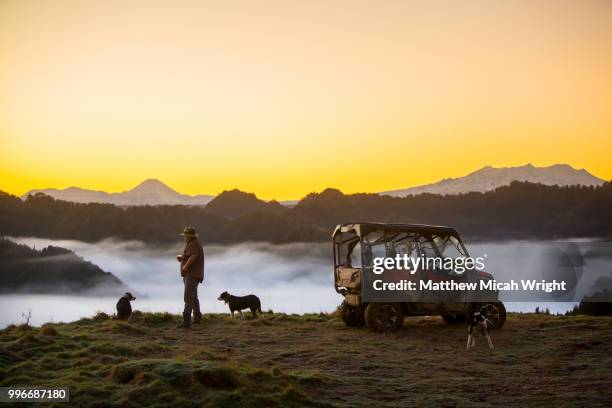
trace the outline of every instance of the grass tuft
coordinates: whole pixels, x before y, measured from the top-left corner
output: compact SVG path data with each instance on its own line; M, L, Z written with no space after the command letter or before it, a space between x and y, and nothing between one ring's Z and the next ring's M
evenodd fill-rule
M133 325L127 322L115 320L110 320L101 326L101 330L117 334L126 334L139 335L147 333L144 328Z
M235 371L227 367L216 367L212 368L203 368L194 370L193 373L194 378L201 384L208 388L228 390L233 390L239 386L239 378Z
M40 331L40 334L44 336L49 336L53 337L58 335L59 334L55 327L53 325L47 324L45 325L43 325Z
M154 326L161 325L175 321L175 316L166 312L161 313L148 313L144 315L142 320L145 325L150 326ZM178 316L177 319L178 321Z
M104 312L98 312L93 318L94 321L96 322L100 322L108 320L110 320L111 317L106 313Z

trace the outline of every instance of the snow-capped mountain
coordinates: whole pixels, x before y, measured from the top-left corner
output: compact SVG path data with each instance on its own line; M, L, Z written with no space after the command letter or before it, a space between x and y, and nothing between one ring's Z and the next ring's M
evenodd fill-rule
M110 193L99 191L83 189L76 187L72 187L60 190L56 189L46 189L32 190L25 194L22 198L26 198L28 195L40 192L60 200L82 203L108 203L123 206L158 205L205 205L214 197L209 195L198 195L192 196L178 193L160 181L155 179L148 179L128 191L120 193Z
M525 181L550 185L575 185L598 186L606 182L583 169L578 170L566 164L558 164L547 167L538 167L528 164L523 166L500 168L488 166L482 168L463 177L444 179L435 183L397 190L383 192L379 194L400 197L424 193L441 194L458 194L475 191L480 192L490 191L515 181ZM120 193L110 193L73 187L62 189L38 189L29 191L22 198L40 192L60 200L82 203L107 203L123 206L156 205L205 205L215 197L208 195L196 195L192 196L179 193L158 180L149 178L130 190ZM281 202L284 206L294 207L297 200Z
M514 181L525 181L550 185L558 185L562 186L573 185L599 186L606 181L594 176L584 169L577 170L566 164L557 164L547 167L538 167L528 164L523 166L513 167L496 168L489 166L484 167L463 177L444 179L438 182L404 189L383 192L379 194L401 197L423 193L442 194L458 194L475 191L484 192L493 190L501 186L508 185Z

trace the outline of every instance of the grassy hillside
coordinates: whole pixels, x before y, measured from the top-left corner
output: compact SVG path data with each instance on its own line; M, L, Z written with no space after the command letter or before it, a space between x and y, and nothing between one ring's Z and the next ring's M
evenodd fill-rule
M40 328L10 327L0 332L0 385L70 386L71 403L80 406L154 407L159 406L273 406L404 407L416 404L423 406L599 406L611 406L612 399L612 317L510 315L504 329L493 333L496 350L489 351L480 338L474 351L465 351L466 331L464 326L448 326L438 318L410 318L398 333L382 335L359 329L347 329L336 317L324 315L268 315L258 320L231 319L225 315L207 315L202 324L188 331L175 328L180 318L167 314L137 314L131 323L121 322L102 315L68 324L49 324Z

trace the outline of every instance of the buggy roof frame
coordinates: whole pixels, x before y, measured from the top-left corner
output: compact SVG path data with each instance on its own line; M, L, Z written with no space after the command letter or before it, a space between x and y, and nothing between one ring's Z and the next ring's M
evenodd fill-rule
M459 235L455 228L445 226L441 226L422 224L385 223L376 222L358 222L354 223L345 223L337 225L332 235L332 239L338 234L344 232L353 232L361 238L370 232L379 230L403 232L416 232L422 234L427 234L438 233L448 235L454 235L459 237Z

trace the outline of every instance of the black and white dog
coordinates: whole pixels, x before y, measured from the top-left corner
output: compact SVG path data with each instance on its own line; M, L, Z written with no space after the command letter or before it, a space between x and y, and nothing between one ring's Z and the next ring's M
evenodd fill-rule
M118 319L123 320L127 320L130 316L132 314L132 310L130 302L136 299L130 292L126 292L119 300L116 305Z
M476 343L475 335L474 331L475 329L483 335L487 341L490 349L494 348L492 341L487 329L488 325L490 322L487 318L488 309L486 305L481 307L479 311L474 313L471 318L468 324L468 338L467 342L466 349L474 348Z
M258 317L257 312L262 313L260 300L257 296L253 295L242 296L244 297L230 295L229 293L225 291L219 296L218 300L223 301L228 305L231 313L232 319L236 310L241 314L241 318L245 318L242 312L243 309L250 309L254 317Z

